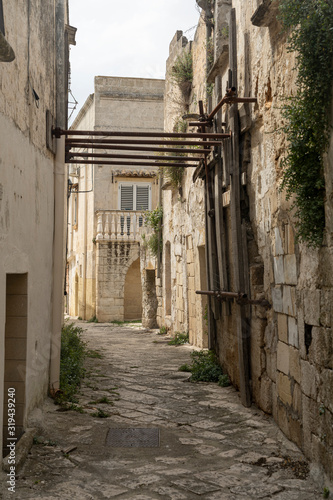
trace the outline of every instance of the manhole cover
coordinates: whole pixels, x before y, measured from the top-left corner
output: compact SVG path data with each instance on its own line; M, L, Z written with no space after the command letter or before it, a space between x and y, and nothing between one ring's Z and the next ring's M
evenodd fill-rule
M146 448L159 447L159 429L153 428L126 428L120 429L110 428L106 440L106 445L113 447L141 447Z

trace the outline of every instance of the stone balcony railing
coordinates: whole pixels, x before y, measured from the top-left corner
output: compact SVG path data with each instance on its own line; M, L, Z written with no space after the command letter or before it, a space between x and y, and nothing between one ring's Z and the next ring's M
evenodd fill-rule
M150 233L150 229L144 225L144 212L140 211L105 210L96 212L97 218L97 222L96 241L142 241L142 235Z

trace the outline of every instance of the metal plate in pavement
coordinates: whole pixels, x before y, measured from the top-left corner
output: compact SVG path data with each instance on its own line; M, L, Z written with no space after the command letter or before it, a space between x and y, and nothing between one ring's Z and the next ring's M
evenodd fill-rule
M160 436L159 429L155 428L110 428L106 440L106 445L113 447L128 447L146 448L159 447L160 443Z

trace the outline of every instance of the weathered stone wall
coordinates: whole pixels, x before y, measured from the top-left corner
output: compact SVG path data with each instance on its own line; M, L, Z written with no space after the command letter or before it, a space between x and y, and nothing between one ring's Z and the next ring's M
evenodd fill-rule
M242 179L241 198L242 219L246 228L245 246L249 269L246 278L251 299L269 299L273 309L267 310L260 306L248 308L251 386L253 401L267 413L271 413L284 433L301 447L309 458L322 465L325 471L333 478L332 432L332 286L332 192L333 140L326 161L326 235L321 250L312 250L295 241L295 222L290 211L291 203L280 190L282 170L281 161L287 146L284 136L280 133L283 98L295 92L295 55L288 53L285 38L277 21L274 1L262 18L256 20L257 26L252 25L251 18L262 2L235 0L231 2L215 1L215 21L209 28L215 27L214 59L209 76L209 83L215 83L211 106L218 100L216 84L220 85L223 93L227 87L228 75L228 32L224 29L228 11L231 6L236 10L238 66L238 96L257 96L257 104L239 104L240 132L240 154ZM178 192L164 191L163 202L165 213L163 243L171 242L171 287L172 307L170 316L165 315L165 293L159 297L159 321L177 330L192 329L193 308L193 270L191 262L196 259L196 247L205 244L204 229L204 204L202 185L192 182L190 169L186 170L182 185L183 191L181 197ZM221 362L235 386L239 387L239 366L236 330L236 304L221 308L221 317L216 322L216 345ZM205 66L205 17L204 12L191 48L195 63L190 112L198 112L196 99L201 98L209 105L209 97L205 98L206 81ZM228 186L225 182L223 193L228 266L227 267L229 291L234 291L233 259ZM195 266L194 287L198 287L197 270ZM190 334L191 342L200 345L200 341ZM166 89L171 85L167 71ZM167 127L172 123L172 116L168 116ZM175 57L175 47L169 51ZM165 290L165 275L161 289ZM184 50L180 43L177 51ZM173 40L174 47L180 41Z
M150 251L142 245L140 245L140 265L142 285L142 325L147 328L157 328L157 319L158 301L157 294L161 289L156 287L157 262L155 257L151 255Z
M97 242L96 263L96 278L98 285L98 292L96 300L96 316L100 322L108 322L113 320L124 321L124 292L126 275L130 267L140 256L139 254L140 248L138 243L114 242Z
M157 279L158 311L158 325L168 327L172 333L188 331L191 343L205 348L208 344L207 326L205 319L206 298L195 294L196 290L205 288L205 269L204 248L205 244L204 211L204 196L203 183L199 179L194 185L192 179L194 168L185 168L180 190L168 186L166 178L162 196L163 204L163 241L164 249L162 261L162 273L161 278ZM203 77L206 68L205 33L205 28L201 21L197 30L194 42L188 43L182 32L177 32L170 45L170 51L166 67L165 126L165 131L173 131L175 124L188 112L198 112L197 100L205 96L206 87ZM184 96L172 77L172 68L178 56L187 51L193 52L194 76L191 93L188 97ZM171 250L166 251L166 247Z
M274 15L267 26L254 27L250 20L257 6L252 11L243 2L233 1L237 16L238 88L239 95L256 95L259 104L250 107L240 106L243 156L247 161L241 166L247 175L246 193L248 197L250 226L248 233L248 244L251 296L255 298L267 297L274 307L266 313L259 307L252 308L251 327L251 363L252 395L257 404L267 412L271 412L285 434L299 445L311 459L322 464L327 472L332 475L332 456L331 452L332 434L331 396L327 390L332 365L330 306L331 300L330 263L331 259L330 240L328 234L323 248L319 251L310 250L304 245L295 243L295 222L289 210L290 204L279 190L281 175L281 159L287 146L283 134L277 132L281 122L280 109L283 97L294 92L294 55L287 53L286 42ZM326 211L331 211L331 200L327 197ZM327 179L330 170L327 165Z
M46 137L51 137L51 130L47 126L47 111L57 120L57 106L66 112L66 101L60 97L62 89L57 88L58 77L56 67L56 59L65 73L65 53L57 58L56 48L65 38L65 18L56 19L55 12L60 5L65 11L67 2L63 1L42 2L38 0L22 1L13 2L3 2L6 38L15 53L15 59L11 62L0 62L0 288L0 343L1 347L0 364L0 446L1 450L4 407L8 398L7 387L17 387L18 417L24 428L32 411L47 395L50 371L50 350L52 338L52 319L54 312L54 304L60 297L52 297L54 253L53 244L55 210L64 208L55 205L54 184L54 170L64 168L64 163L56 167L54 152L47 148ZM13 305L11 300L13 292L6 285L8 275L20 277L25 275L26 289ZM25 318L19 319L26 303ZM9 328L9 323L13 324L13 316L15 320L14 328ZM63 35L58 39L56 30Z
M287 53L285 39L275 18L265 27L253 27L250 20L252 13L242 2L234 1L232 5L236 8L238 33L239 95L247 91L258 98L258 104L250 110L251 124L248 135L250 157L247 167L249 204L251 225L258 251L259 266L251 276L251 290L253 297L260 295L255 287L263 269L262 287L265 296L271 300L273 307L266 315L267 325L264 332L259 318L265 316L259 308L255 307L252 314L251 337L251 367L253 395L256 402L266 411L272 410L274 417L285 434L303 448L309 458L322 464L327 472L332 475L332 427L331 396L327 390L332 372L331 327L330 309L332 285L329 271L331 258L330 237L326 238L325 244L320 251L309 250L304 244L295 244L295 223L289 210L290 204L279 190L281 175L281 161L286 145L283 135L276 132L281 122L280 109L283 96L290 95L294 88L294 56ZM327 212L331 209L331 198L327 197ZM327 178L330 170L328 165Z

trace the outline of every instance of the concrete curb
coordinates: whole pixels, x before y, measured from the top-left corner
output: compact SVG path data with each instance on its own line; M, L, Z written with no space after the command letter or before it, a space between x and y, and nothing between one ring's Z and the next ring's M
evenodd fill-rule
M24 463L31 448L33 444L33 439L36 434L37 430L34 428L28 428L19 440L16 445L16 449L15 450L16 454L15 458L16 458L15 468L17 472ZM10 464L8 464L8 456L3 459L2 469L6 472L10 472Z

